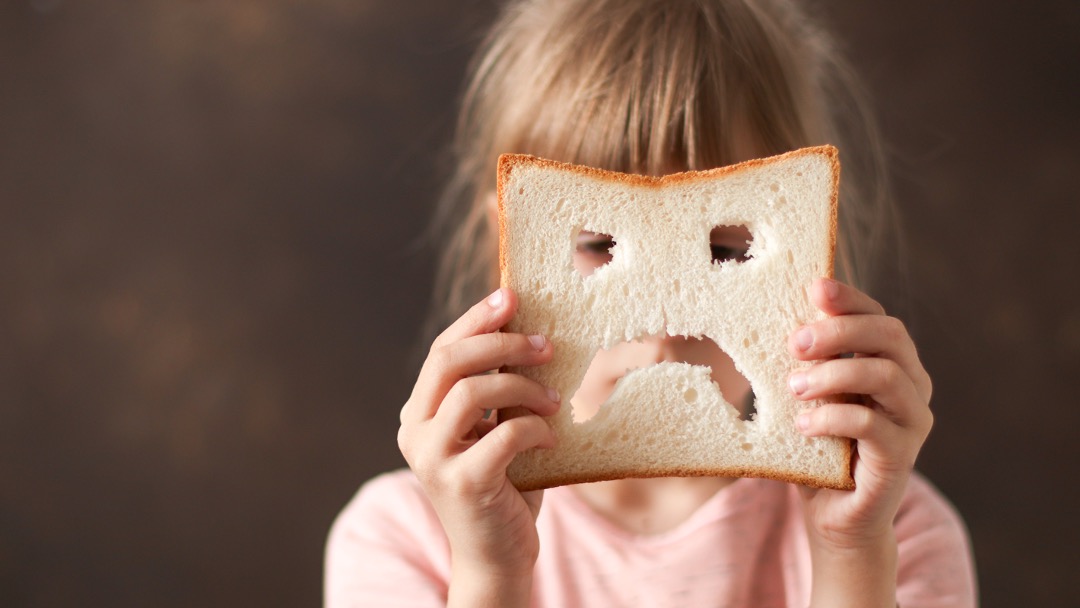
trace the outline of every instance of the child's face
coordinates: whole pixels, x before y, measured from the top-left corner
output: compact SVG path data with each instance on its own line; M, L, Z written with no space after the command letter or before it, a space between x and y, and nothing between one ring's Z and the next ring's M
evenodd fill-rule
M575 421L580 422L591 418L610 395L616 383L628 370L646 367L661 362L682 362L710 367L712 380L716 382L725 400L741 409L750 390L750 384L735 368L733 361L713 340L678 336L673 337L665 334L638 341L620 343L607 350L600 350L594 358L571 402ZM577 238L574 256L574 268L586 277L611 260L610 250L614 243L610 236L583 231ZM721 226L714 229L710 234L714 263L729 260L745 261L751 235L749 230L743 226Z

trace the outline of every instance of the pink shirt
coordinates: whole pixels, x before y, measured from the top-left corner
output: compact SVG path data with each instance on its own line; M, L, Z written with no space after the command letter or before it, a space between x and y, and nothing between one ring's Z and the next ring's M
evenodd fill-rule
M537 524L542 549L535 570L532 606L568 608L604 606L648 607L807 607L810 588L810 556L796 487L768 480L742 479L723 489L674 530L658 535L637 535L623 530L597 514L568 487L547 490ZM325 605L329 608L369 606L424 607L445 605L450 569L448 542L436 515L410 471L399 471L378 477L365 484L337 519L330 534L326 556ZM975 578L967 533L957 513L927 481L915 474L909 484L895 522L899 550L898 603L905 608L977 606Z

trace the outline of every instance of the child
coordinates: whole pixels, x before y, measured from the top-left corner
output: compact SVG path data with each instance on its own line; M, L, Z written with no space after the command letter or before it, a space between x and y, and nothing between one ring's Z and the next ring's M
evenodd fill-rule
M860 177L878 178L874 137L845 71L825 36L787 0L520 0L507 7L481 50L464 102L456 151L460 167L451 186L445 215L461 225L449 245L441 290L455 319L435 341L402 413L399 444L412 470L385 475L367 483L334 524L327 549L326 606L344 606L896 606L975 606L974 568L963 526L953 509L911 468L931 426L930 382L906 330L855 284L889 220L884 199ZM661 336L599 354L573 401L518 375L485 373L507 365L541 365L554 355L546 338L497 332L515 312L516 295L502 288L481 299L497 285L493 208L495 161L500 152L521 152L614 170L655 175L718 166L826 142L839 146L845 165L841 206L840 281L820 279L810 287L811 299L829 317L794 331L787 346L797 358L818 363L790 378L791 391L805 400L843 392L868 395L871 405L829 404L803 414L796 423L803 434L851 437L857 442L854 491L810 490L768 480L701 478L622 480L521 494L507 480L504 469L517 452L556 442L542 417L567 406L584 413L601 405L622 370L662 359L708 364L724 395L745 395L749 387L714 343ZM586 233L579 242L574 265L586 273L606 261L607 237ZM718 234L713 249L738 258L741 235ZM536 414L496 423L499 408L522 405Z

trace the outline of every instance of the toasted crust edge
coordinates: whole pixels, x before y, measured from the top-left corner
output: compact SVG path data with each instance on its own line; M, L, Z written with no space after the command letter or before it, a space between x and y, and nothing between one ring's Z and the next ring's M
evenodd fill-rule
M827 478L780 471L762 467L724 467L713 469L701 469L673 467L648 470L632 469L614 469L594 475L586 474L577 475L547 476L537 475L517 482L514 487L522 492L540 490L567 485L608 481L631 478L643 479L669 477L697 477L760 478L802 485L813 488L843 490L855 490L854 478L849 474L832 478Z

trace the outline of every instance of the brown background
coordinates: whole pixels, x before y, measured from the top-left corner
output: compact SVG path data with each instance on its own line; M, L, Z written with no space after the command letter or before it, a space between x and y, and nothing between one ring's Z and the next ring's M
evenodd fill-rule
M0 4L0 604L7 606L299 606L319 603L322 544L331 519L364 479L401 464L394 441L397 411L411 388L434 255L415 242L446 167L441 161L465 60L492 9L488 2L333 0L11 1ZM919 465L956 503L972 528L985 606L1075 606L1078 536L1076 482L1080 350L1078 97L1080 12L1071 0L1025 3L973 1L844 2L824 7L871 87L892 147L908 250L908 287L888 286L879 294L910 326L936 384L937 425Z

